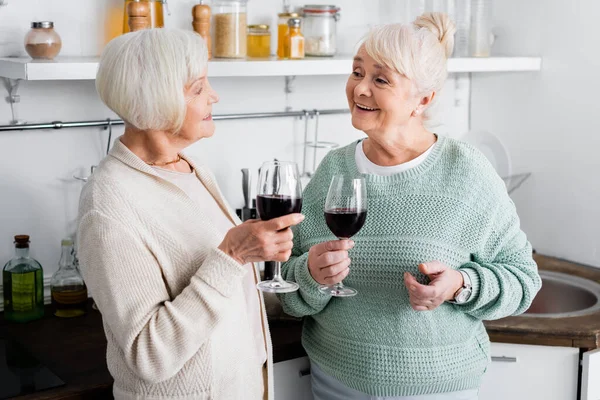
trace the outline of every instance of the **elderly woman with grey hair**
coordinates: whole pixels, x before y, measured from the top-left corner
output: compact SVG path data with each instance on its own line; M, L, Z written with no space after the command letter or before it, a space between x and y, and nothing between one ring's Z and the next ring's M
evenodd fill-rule
M241 224L224 199L211 172L180 152L193 143L213 135L212 106L219 98L207 80L207 48L202 38L192 32L158 29L126 34L111 41L103 52L95 84L102 101L125 121L125 130L82 191L78 230L78 248L83 274L102 316L107 340L107 365L115 381L113 391L116 399L272 399L272 354L263 296L256 289L258 274L252 262L267 260L287 261L292 247L291 226L300 222L303 215L295 214L268 221L251 221Z
M476 400L479 384L489 361L489 338L481 321L522 313L529 307L541 284L531 247L521 229L515 208L502 181L482 154L468 144L432 133L425 125L431 104L443 86L447 75L446 61L452 51L454 26L445 14L429 13L406 25L395 24L378 27L370 32L354 58L346 90L354 127L364 132L368 137L327 154L305 190L302 211L307 219L295 229L293 256L283 267L284 278L299 283L300 291L280 295L284 310L290 314L304 317L303 344L311 360L314 400L365 400L369 399ZM369 204L365 226L352 240L333 241L324 219L323 210L328 187L334 175L353 177L363 176L366 183ZM353 297L331 297L320 285L334 285L344 280L359 293Z

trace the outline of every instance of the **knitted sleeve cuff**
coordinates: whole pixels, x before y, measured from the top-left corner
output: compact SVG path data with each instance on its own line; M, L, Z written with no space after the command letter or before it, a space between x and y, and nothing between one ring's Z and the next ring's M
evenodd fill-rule
M301 294L305 298L312 298L316 300L329 300L330 296L319 291L320 284L312 277L308 268L308 253L305 253L296 259L294 263L296 281L300 287Z

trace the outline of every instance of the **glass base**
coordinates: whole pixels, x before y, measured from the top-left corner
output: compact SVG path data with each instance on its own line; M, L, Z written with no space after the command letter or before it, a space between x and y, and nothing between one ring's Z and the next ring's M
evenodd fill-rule
M296 291L299 289L299 285L293 282L289 282L281 280L269 280L267 281L263 281L257 284L257 289L264 292L275 293L287 293Z
M324 285L319 287L319 291L325 294L328 294L333 297L350 297L354 296L358 293L357 290L350 287L345 286L342 284L338 284L330 286Z

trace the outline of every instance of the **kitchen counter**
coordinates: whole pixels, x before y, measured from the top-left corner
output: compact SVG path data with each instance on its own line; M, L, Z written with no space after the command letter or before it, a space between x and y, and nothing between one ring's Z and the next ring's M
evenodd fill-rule
M37 392L15 398L21 400L69 400L73 399L104 400L112 398L112 386L113 380L106 366L106 344L100 312L92 309L89 303L88 312L85 316L69 319L62 319L52 316L49 305L46 309L46 315L43 319L25 324L8 324L0 314L0 336L10 337L21 345L32 355L66 383L64 386ZM269 324L273 340L274 363L304 356L304 351L300 343L301 321L288 321L278 320Z
M509 343L559 346L592 349L600 348L600 311L591 314L576 317L562 318L516 317L509 317L494 321L484 321L485 326L492 341ZM540 270L560 272L588 279L600 283L600 268L591 267L551 257L535 254L534 257Z
M0 335L9 336L21 344L36 358L67 383L62 387L39 392L26 396L17 397L21 400L40 399L44 400L55 399L104 399L111 398L112 379L107 369L105 357L106 344L100 314L90 308L90 312L86 316L72 319L61 319L51 316L49 308L44 319L26 324L8 324L0 317ZM486 321L485 324L492 341L510 343L576 347L588 349L600 347L600 312L588 316L557 319L530 317L510 317L495 321ZM279 362L304 356L305 354L300 342L302 322L295 320L278 320L269 321L273 344L274 362ZM534 255L540 269L562 272L590 279L600 283L600 269L585 266L540 255Z

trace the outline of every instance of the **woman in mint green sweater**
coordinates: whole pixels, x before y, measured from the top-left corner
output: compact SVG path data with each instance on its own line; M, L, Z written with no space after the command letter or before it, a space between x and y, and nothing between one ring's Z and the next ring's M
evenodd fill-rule
M429 108L447 77L446 58L452 53L454 26L445 14L430 13L419 17L413 24L381 26L371 31L356 54L346 90L354 127L365 132L367 138L327 154L305 191L302 212L307 218L295 231L293 255L283 267L284 278L299 283L300 291L279 295L285 312L305 318L302 342L311 360L315 400L351 399L476 399L479 385L489 361L489 338L481 321L520 314L528 308L541 285L531 247L521 229L517 213L503 183L484 156L468 144L434 134L425 128ZM331 177L337 174L365 177L369 204L366 224L352 240L334 240L324 220L324 204ZM346 298L331 297L318 291L320 284L333 284L343 281L359 291L357 296Z

